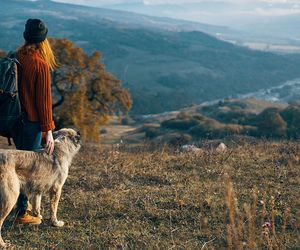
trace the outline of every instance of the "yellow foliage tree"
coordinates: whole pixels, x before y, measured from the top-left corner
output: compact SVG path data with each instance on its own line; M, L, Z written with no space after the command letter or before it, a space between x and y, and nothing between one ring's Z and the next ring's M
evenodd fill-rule
M6 56L6 52L4 52L4 51L0 49L0 58L1 58Z
M101 53L96 51L90 57L80 48L75 46L72 42L66 39L50 39L53 48L59 65L52 75L54 97L58 99L53 106L55 118L59 127L66 126L74 126L79 129L84 139L96 142L99 140L99 127L103 124L108 121L110 115L120 112L126 115L133 104L129 91L123 88L121 81L111 74L106 71L104 66L101 62Z

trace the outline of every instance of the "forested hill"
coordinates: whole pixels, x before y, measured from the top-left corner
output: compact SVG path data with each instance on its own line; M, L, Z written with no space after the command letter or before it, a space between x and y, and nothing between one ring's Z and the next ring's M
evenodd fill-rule
M132 113L155 113L178 109L191 104L242 94L277 85L285 81L300 77L300 56L294 55L277 55L269 53L254 51L240 47L218 40L211 36L199 31L212 28L219 29L223 27L213 27L182 21L163 18L157 18L125 12L57 3L45 0L35 1L0 0L0 48L6 50L15 49L22 41L22 34L26 18L41 18L48 24L50 36L69 39L88 51L99 50L103 53L103 59L107 69L116 75L132 93L134 103ZM197 28L198 31L190 31Z

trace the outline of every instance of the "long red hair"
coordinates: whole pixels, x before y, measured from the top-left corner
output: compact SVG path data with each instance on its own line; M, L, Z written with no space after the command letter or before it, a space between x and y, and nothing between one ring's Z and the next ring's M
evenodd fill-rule
M57 66L56 58L49 42L48 39L45 39L45 40L39 43L37 43L31 44L26 42L23 46L22 46L17 50L23 50L27 51L34 50L38 51L38 52L43 60L48 64L51 70L54 70Z

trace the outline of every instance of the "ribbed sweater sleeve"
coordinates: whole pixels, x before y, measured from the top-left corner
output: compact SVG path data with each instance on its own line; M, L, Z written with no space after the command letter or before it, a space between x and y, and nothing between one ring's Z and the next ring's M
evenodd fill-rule
M44 132L54 129L54 124L52 114L52 106L51 85L51 81L50 70L49 66L45 63L41 61L38 64L37 70L36 91L36 103L37 111L39 118L41 129Z

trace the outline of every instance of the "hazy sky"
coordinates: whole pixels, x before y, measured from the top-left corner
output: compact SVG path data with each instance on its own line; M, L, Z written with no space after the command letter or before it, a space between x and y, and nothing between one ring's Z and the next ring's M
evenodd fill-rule
M103 6L119 4L126 4L139 3L145 7L158 6L168 4L175 5L179 5L183 6L191 4L203 3L211 5L220 6L226 7L226 5L236 7L231 11L238 11L243 12L256 13L262 15L281 15L300 14L300 0L55 0L53 1L61 2L78 4L94 6ZM230 9L225 8L224 11L226 12L230 12ZM219 7L218 11L222 10ZM198 9L193 9L196 11Z
M53 1L79 4L92 6L105 7L130 11L151 15L170 17L214 24L222 24L234 27L255 22L269 21L269 18L278 18L297 15L300 15L300 0L55 0Z
M216 2L233 3L242 5L243 4L249 3L253 4L258 3L267 3L274 4L278 3L287 4L300 4L300 0L56 0L54 1L61 2L75 3L82 4L90 4L99 5L103 4L124 3L137 3L142 2L145 4L180 4L195 3L212 2Z

